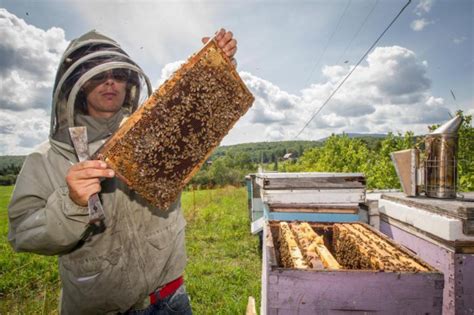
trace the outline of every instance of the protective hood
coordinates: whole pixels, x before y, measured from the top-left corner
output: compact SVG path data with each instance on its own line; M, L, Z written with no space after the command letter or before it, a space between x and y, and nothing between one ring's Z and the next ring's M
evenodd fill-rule
M152 92L150 81L139 66L129 57L117 42L93 30L72 41L66 50L61 59L56 76L53 92L50 137L52 142L59 142L70 144L68 128L75 126L88 126L89 142L109 136L119 125L121 120L135 111ZM88 116L86 98L83 88L87 82L113 73L120 72L126 83L126 95L121 110L109 119L99 118Z

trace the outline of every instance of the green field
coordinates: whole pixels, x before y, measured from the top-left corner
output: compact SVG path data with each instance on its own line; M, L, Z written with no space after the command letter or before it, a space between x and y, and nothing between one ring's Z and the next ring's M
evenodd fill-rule
M184 192L182 199L186 218L188 222L186 229L188 264L184 275L194 314L244 314L249 296L255 297L258 306L260 302L260 284L261 260L258 250L258 239L254 236L250 235L246 196L246 189L228 187L220 189ZM56 258L30 254L17 254L12 251L7 239L8 225L6 209L13 187L0 185L0 314L44 314L57 313L57 308L60 284L58 275Z

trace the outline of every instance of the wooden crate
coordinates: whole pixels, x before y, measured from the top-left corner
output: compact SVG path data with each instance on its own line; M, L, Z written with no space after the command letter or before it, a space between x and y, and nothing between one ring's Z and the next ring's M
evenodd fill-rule
M438 271L396 244L385 236L366 225L371 231L409 255L418 262L430 270L426 272L388 272L368 270L351 270L343 269L335 271L327 270L306 270L282 268L279 259L276 243L279 221L269 221L266 225L264 231L264 239L262 281L262 297L261 314L345 314L349 312L353 314L365 314L369 313L388 314L441 314L443 285L444 285L443 275ZM324 235L328 249L332 250L331 244L332 234L332 223L310 223L314 230Z
M111 168L115 170L117 175L149 202L160 208L165 209L175 200L182 189L191 179L237 121L250 107L254 99L225 53L217 45L215 40L211 40L197 53L191 57L166 81L149 98L119 129L98 152L95 157L106 161Z
M395 241L407 247L417 255L443 273L445 284L443 295L443 314L474 314L474 235L473 231L474 221L474 202L472 201L434 199L423 197L410 198L400 193L384 193L379 201L380 223L380 231L387 235ZM468 199L474 200L474 193L464 193Z
M312 205L343 206L358 206L358 204L364 202L365 196L365 179L363 174L357 173L320 173L314 172L310 173L258 173L255 180L260 189L262 201L276 207L282 205L303 204Z

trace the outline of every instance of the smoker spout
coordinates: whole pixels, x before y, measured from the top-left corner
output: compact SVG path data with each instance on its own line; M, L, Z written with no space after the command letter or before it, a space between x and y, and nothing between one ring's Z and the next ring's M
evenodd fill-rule
M432 132L431 131L430 135L441 134L457 134L462 122L462 117L458 115L456 115L456 116L442 125Z

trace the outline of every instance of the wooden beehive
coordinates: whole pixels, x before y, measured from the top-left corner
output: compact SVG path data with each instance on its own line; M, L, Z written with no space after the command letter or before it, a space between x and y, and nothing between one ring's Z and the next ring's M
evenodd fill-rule
M405 246L414 252L420 257L444 273L445 285L443 295L443 314L472 314L474 309L474 192L463 192L463 199L459 198L452 200L428 198L424 196L419 196L415 198L407 197L404 193L393 192L389 193L383 193L378 201L377 208L380 214L380 231L387 235L395 241Z
M174 73L171 78L161 85L149 98L118 130L97 153L96 157L107 162L126 183L152 204L162 209L167 209L183 188L202 165L237 121L252 105L254 98L245 85L227 56L217 45L215 41L211 40Z
M441 314L443 284L443 274L369 226L361 223L303 223L311 227L316 236L311 236L303 225L297 222L288 223L290 227L301 227L292 230L295 238L315 239L317 243L323 243L325 248L339 261L340 269L327 267L306 268L284 267L289 257L284 257L288 252L281 253L280 246L286 246L279 240L286 236L280 235L282 221L269 221L264 230L265 243L263 247L262 298L262 314L337 314L345 312L356 314L372 313L387 314ZM357 263L363 255L370 262L373 258L374 264L367 263L362 266ZM383 256L382 262L390 261L383 266L375 263ZM304 241L296 240L300 247L307 246ZM372 248L364 247L368 242Z

